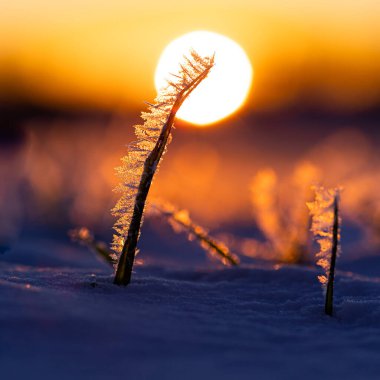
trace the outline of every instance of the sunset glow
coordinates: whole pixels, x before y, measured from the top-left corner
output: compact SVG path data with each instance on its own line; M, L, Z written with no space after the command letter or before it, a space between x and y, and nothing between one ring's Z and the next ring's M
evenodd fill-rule
M380 79L379 17L380 3L372 0L338 2L271 1L221 0L182 2L148 0L141 2L110 0L51 1L47 0L7 0L1 8L0 17L0 73L0 100L19 102L30 99L36 104L70 108L85 107L107 110L123 109L136 114L140 109L142 100L152 100L156 93L152 78L162 51L174 39L192 31L201 30L215 31L237 42L245 51L254 67L255 74L253 88L246 101L246 111L274 112L304 102L318 108L342 111L349 109L365 110L378 104Z
M250 90L253 72L249 59L243 49L234 41L220 34L204 31L197 31L181 36L170 43L163 52L158 63L155 74L155 83L157 91L167 85L166 79L170 79L170 74L175 74L178 69L178 64L184 55L188 55L190 50L193 49L202 56L212 56L215 52L215 65L207 78L184 103L178 114L179 118L198 125L210 124L222 119L236 111L244 102Z

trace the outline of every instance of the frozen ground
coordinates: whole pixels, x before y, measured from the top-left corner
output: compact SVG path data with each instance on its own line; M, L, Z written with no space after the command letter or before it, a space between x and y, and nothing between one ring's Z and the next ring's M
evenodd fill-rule
M323 301L321 289L316 280L316 271L311 268L260 264L228 269L192 268L163 269L162 265L146 265L136 267L133 283L127 289L112 285L111 269L97 261L83 249L64 244L60 245L45 241L18 244L0 258L0 366L2 379L282 379L380 379L380 278L373 275L373 266L380 268L380 260L374 259L357 264L361 274L338 272L336 286L336 316L332 318L323 315ZM371 276L364 275L367 266ZM350 265L346 263L344 269L350 269Z

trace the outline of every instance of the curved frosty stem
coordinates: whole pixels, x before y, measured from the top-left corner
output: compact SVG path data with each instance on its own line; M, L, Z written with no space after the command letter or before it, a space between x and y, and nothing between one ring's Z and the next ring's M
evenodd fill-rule
M213 65L213 60L211 59L211 64L198 75L176 95L176 99L163 126L159 137L155 146L148 156L145 161L134 204L132 217L121 253L117 267L114 283L120 285L128 285L130 281L135 257L137 244L140 232L143 214L148 193L155 173L161 158L165 150L175 118L176 114L183 103L193 90L205 79Z

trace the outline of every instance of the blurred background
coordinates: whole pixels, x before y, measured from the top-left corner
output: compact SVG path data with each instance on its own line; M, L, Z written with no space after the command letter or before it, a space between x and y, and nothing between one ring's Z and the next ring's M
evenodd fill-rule
M306 190L314 183L344 187L342 210L345 223L344 243L352 256L376 254L380 232L380 167L378 147L380 140L380 29L378 21L380 4L377 0L315 1L193 0L187 3L171 1L91 0L59 1L37 0L5 0L0 5L0 245L4 251L24 237L52 237L65 240L68 228L85 225L106 241L111 240L113 220L109 212L118 197L111 191L116 183L114 168L127 151L126 145L133 140L133 125L138 123L144 100L152 101L155 96L153 77L159 56L169 42L183 34L196 30L208 30L223 34L235 40L245 49L255 69L251 92L244 106L232 116L209 127L200 128L178 121L173 139L152 189L152 196L158 196L188 210L196 221L236 243L236 239L269 239L262 222L274 211L261 207L252 190L252 182L258 189L264 173L269 173L276 185L271 195L278 219L286 220L299 203L313 198ZM144 236L148 251L159 244L167 250L186 249L176 243L171 230L149 219L145 228L152 232ZM244 252L244 246L238 243L235 248Z

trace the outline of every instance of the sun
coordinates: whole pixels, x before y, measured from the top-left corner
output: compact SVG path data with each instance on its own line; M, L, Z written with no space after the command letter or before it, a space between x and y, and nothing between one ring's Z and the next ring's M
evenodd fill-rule
M182 61L184 55L189 55L189 51L193 49L202 56L209 56L215 53L215 64L207 79L200 84L186 100L177 114L178 118L200 126L214 123L226 117L234 112L244 103L250 90L253 74L252 66L246 53L236 42L229 38L217 33L206 31L196 31L181 36L169 43L160 56L155 73L155 85L157 90L167 86L166 80L170 78L170 73L178 72L178 63Z

